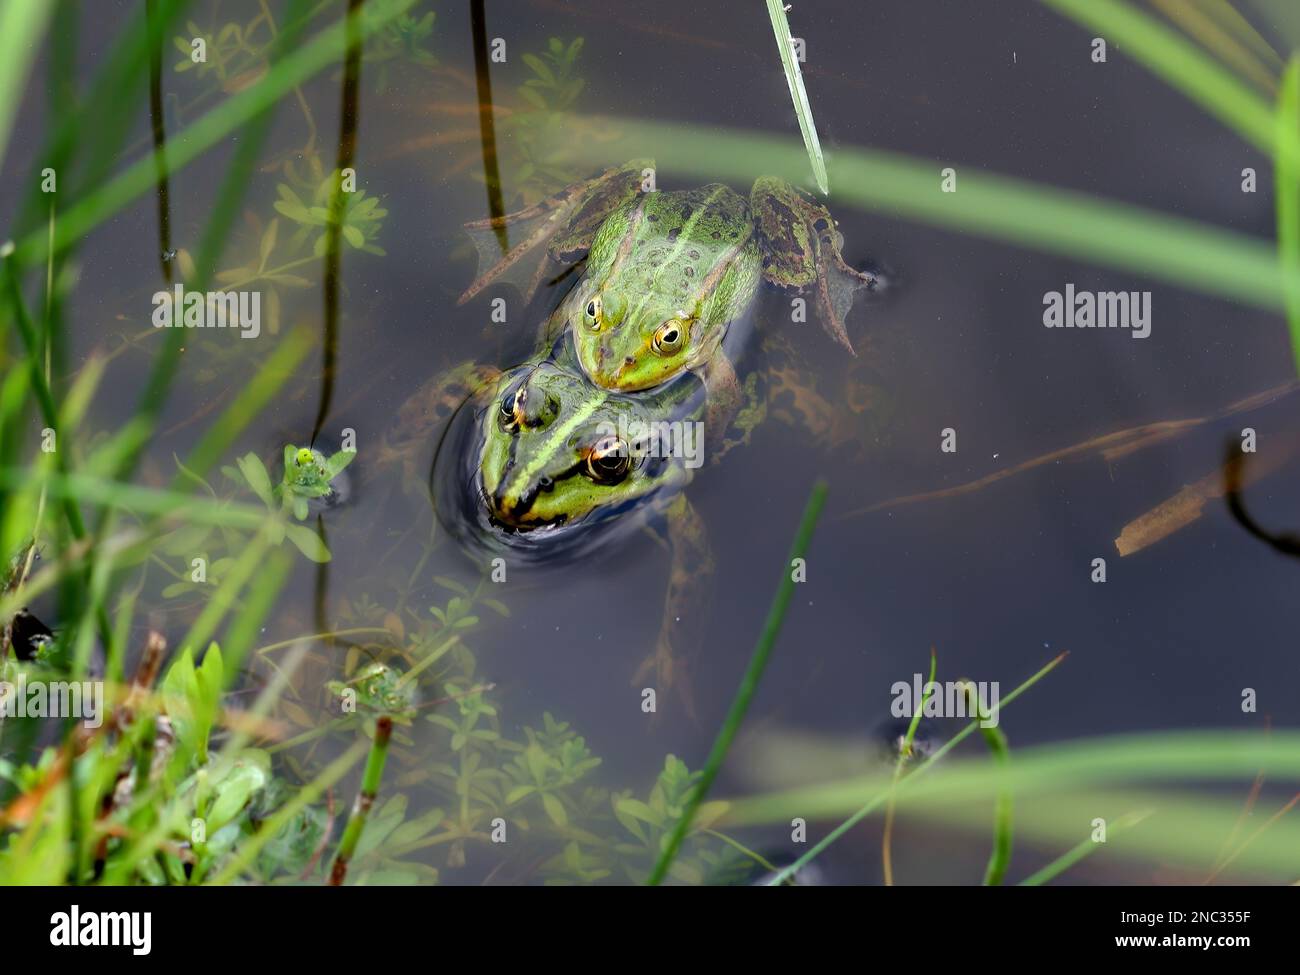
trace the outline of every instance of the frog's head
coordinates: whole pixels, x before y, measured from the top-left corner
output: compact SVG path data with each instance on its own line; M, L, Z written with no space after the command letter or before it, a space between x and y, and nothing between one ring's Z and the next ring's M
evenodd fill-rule
M612 218L594 240L586 272L560 309L572 332L580 364L592 381L605 388L631 392L654 388L703 363L716 351L730 323L748 304L757 286L759 257L744 203L725 187L717 186L691 192L650 194Z
M571 314L576 352L583 371L600 387L629 392L640 391L658 386L703 361L721 339L721 330L704 327L695 311L682 308L668 295L652 292L638 295L621 289L615 281L601 288L583 289L582 300Z
M671 474L671 463L654 455L649 440L638 436L638 418L649 406L595 387L580 376L549 362L508 372L497 384L482 416L483 444L479 468L482 499L492 522L511 533L572 524L598 514L608 513L657 489Z

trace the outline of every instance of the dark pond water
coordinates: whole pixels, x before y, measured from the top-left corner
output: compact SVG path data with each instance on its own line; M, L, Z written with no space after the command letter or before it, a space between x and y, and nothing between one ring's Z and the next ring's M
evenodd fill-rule
M1124 730L1259 726L1264 715L1240 712L1240 689L1254 686L1274 723L1296 723L1296 564L1249 537L1214 499L1197 522L1124 559L1113 545L1124 525L1217 468L1228 437L1251 425L1263 443L1283 441L1300 419L1295 398L1201 427L1108 464L1096 454L1033 468L963 495L854 514L886 499L958 486L1117 429L1211 414L1294 375L1281 317L1138 276L835 205L849 262L888 266L899 280L890 299L857 306L848 321L860 357L850 362L814 325L790 325L780 296L761 294L754 313L759 333L805 328L791 340L843 435L834 444L775 420L688 488L717 560L707 612L692 620L694 719L671 693L647 716L633 674L656 640L668 575L668 551L648 532L620 538L617 549L555 565L520 565L481 591L509 607L508 619L480 605L462 640L476 658L471 683L490 683L502 734L517 741L548 712L573 725L604 763L584 781L645 796L669 753L700 767L754 646L810 486L825 477L830 498L747 728L866 737L889 713L891 685L924 669L934 646L942 675L1000 682L1005 692L1064 649L1070 661L1006 712L1002 725L1015 747ZM395 430L417 444L402 464L381 464L378 451L405 402L429 379L468 359L508 368L529 355L535 328L570 282L547 286L525 310L507 289L455 304L477 269L462 223L487 216L469 4L438 4L425 65L409 56L362 62L355 161L359 185L389 211L372 239L387 255L343 251L335 376L323 434L357 433L356 497L324 518L333 561L323 570L300 558L264 630L267 644L323 630L381 626L390 611L414 634L451 595L435 575L476 587L484 569L437 528L422 488L440 431ZM1140 205L1271 239L1273 210L1269 161L1121 55L1092 64L1086 32L1036 4L911 3L795 5L794 32L807 40L806 82L824 144L898 150L943 167L977 168ZM570 71L585 82L572 111L799 135L762 6L535 2L490 3L485 33L506 40L506 62L491 64L504 204L514 210L563 185L560 175L524 170L531 150L522 85L538 76L522 55L546 52L549 38L585 41ZM291 223L282 215L271 263L296 261L293 281L259 281L265 328L256 341L212 331L188 338L161 433L150 443L139 479L159 485L294 325L318 336L306 362L237 445L272 460L283 443L308 441L321 398L322 260L290 247ZM150 329L151 295L162 287L156 201L147 195L90 235L77 252L80 278L68 309L73 370L94 353L117 352L90 425L111 431L128 419L162 333ZM282 102L218 271L253 263L288 163L305 167L310 128L327 171L336 154L342 69L329 69ZM1152 291L1152 335L1043 329L1043 295L1070 282L1078 289ZM298 733L330 720L322 685L395 641L316 640L282 715ZM235 143L229 140L170 178L171 246L194 253ZM446 758L443 729L418 720L385 785L409 796L409 819L457 800L424 772ZM451 881L533 881L550 848L504 858L480 842L458 867L440 845L415 854ZM945 834L927 839L951 855L940 864L909 855L910 880L970 882L986 855L985 840ZM143 579L140 619L178 638L201 604L191 594L162 598L173 576L155 564ZM173 132L215 101L215 75L171 70L180 55L169 47L162 81ZM1251 511L1267 526L1293 525L1300 505L1293 463L1250 487ZM878 881L878 833L846 838L824 862L835 880ZM40 91L22 107L4 183L26 170L46 127ZM78 49L89 73L124 16L108 3L89 5ZM259 14L253 2L200 3L190 17L206 30ZM138 101L125 158L143 157L149 144L147 91L123 92ZM714 788L719 796L751 788L733 766ZM579 119L558 119L569 139L602 138ZM491 296L510 299L509 322L491 323ZM661 170L659 188L689 188L696 180ZM1025 847L1016 865L1030 870L1051 852ZM1241 193L1242 168L1260 171L1260 192ZM1151 878L1084 869L1078 879ZM938 449L947 427L958 431L955 455ZM1096 557L1108 560L1106 584L1090 581ZM784 829L748 841L781 849ZM249 684L265 682L270 669L255 663ZM306 763L334 752L328 737ZM280 322L265 324L273 291ZM928 835L913 825L900 844ZM161 553L180 572L188 559Z

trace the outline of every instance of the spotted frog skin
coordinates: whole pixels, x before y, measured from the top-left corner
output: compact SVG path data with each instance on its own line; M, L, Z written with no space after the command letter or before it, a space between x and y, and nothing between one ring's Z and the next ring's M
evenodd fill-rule
M543 243L554 260L572 260L586 252L586 270L547 323L551 335L567 328L572 333L582 371L598 387L628 392L655 388L689 370L700 374L714 394L728 401L727 417L738 407L734 371L722 350L728 329L750 305L761 282L793 294L811 294L825 330L852 354L844 320L858 291L876 288L876 276L851 269L841 257L842 239L827 209L788 183L767 176L756 180L747 199L719 183L692 190L642 192L636 175L653 172L646 162L634 162L562 191L541 205L501 219L466 225L472 235L516 224L525 237L462 294L463 303L495 280L529 281L524 293L530 296L540 278L511 277L509 271Z

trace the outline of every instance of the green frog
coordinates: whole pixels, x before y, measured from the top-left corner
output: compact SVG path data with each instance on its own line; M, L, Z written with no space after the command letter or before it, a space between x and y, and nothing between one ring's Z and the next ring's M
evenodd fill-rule
M481 381L446 427L432 469L432 486L439 520L465 548L512 562L573 560L598 548L618 552L635 531L663 527L672 562L658 638L633 679L677 694L689 713L694 713L684 662L694 656L683 644L700 639L711 588L713 561L706 528L684 492L705 460L705 390L698 378L687 375L647 393L626 394L594 386L580 370L566 335L550 350L513 369L488 376L478 368L458 367L416 397L420 414L445 415L439 406L466 389L466 381Z
M730 328L751 304L761 281L793 295L812 294L823 328L849 352L853 352L844 321L859 291L877 289L879 278L848 266L841 255L843 240L826 208L787 182L769 177L758 178L746 199L720 183L688 191L644 191L653 164L638 160L562 190L529 210L465 225L485 258L496 252L495 232L503 225L523 233L523 239L476 279L459 299L463 304L494 282L514 281L530 299L546 269L545 259L531 272L523 261L544 247L544 256L567 263L586 257L584 274L547 321L546 339L567 329L573 336L581 369L596 386L621 391L650 390L690 370L705 380L716 427L740 409L743 395L725 344Z

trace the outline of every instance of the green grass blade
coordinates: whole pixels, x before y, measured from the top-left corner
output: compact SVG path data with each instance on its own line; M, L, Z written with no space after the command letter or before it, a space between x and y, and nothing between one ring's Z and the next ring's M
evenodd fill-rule
M829 185L825 162L798 60L795 56L792 47L792 37L782 0L767 0L767 7L785 75L807 152L817 185L823 195L829 195Z
M1227 0L1199 0L1199 6L1210 20L1252 52L1274 72L1282 69L1284 62L1273 47L1260 33L1250 21Z
M717 775L748 709L779 633L794 590L791 561L804 556L826 499L827 488L824 482L818 482L813 488L805 507L795 539L784 567L780 585L770 607L764 627L723 725L716 738L698 782L647 880L648 885L659 885L666 875L704 798Z
M990 768L989 761L972 759L948 764L941 775L923 776L923 765L899 782L900 802L916 808L967 804L994 798L1003 786L1028 795L1048 795L1066 790L1080 791L1115 783L1135 783L1146 789L1159 782L1253 780L1261 767L1268 766L1271 778L1300 778L1300 731L1273 731L1268 738L1256 731L1213 730L1117 735L1036 746L1018 751L1016 762L1004 769ZM785 820L790 815L826 817L857 809L863 801L878 807L886 797L880 788L889 782L886 772L735 801L720 821L732 825ZM964 729L975 730L973 722Z
M105 181L131 131L138 103L121 95L123 91L132 90L148 70L149 52L167 28L179 18L189 0L161 0L153 29L141 29L135 17L124 20L118 37L84 86L82 100L75 111L63 114L53 111L55 126L39 156L33 162L27 178L19 184L28 188L24 204L10 232L16 238L29 232L44 217L48 204L47 195L41 191L40 169L51 167L59 174L59 196L65 201L79 199ZM53 47L52 71L64 55L62 49L69 39L61 33ZM61 16L54 23L55 32L66 27ZM67 105L51 98L52 111Z
M18 109L22 102L28 73L55 6L53 0L17 0L0 4L0 163L4 159L14 120Z
M227 686L233 683L242 670L245 659L258 639L264 624L275 608L276 601L295 563L295 559L283 546L268 553L265 563L247 590L241 612L228 623L220 641L227 667Z
M165 153L167 173L175 174L222 139L268 109L287 92L343 58L346 24L341 20L324 29L272 67L260 81L216 107L169 141ZM56 252L74 243L141 194L153 188L156 177L156 160L151 152L69 209L60 221L54 244ZM415 0L390 0L372 5L358 27L363 38L384 27L410 7ZM45 235L32 232L19 243L16 256L24 263L34 263L46 259Z
M983 882L985 886L996 886L1001 884L1009 866L1012 844L1012 818L1013 802L1010 788L1003 787L998 789L995 801L995 841ZM984 711L974 683L965 680L963 684L968 703L967 712L979 716L979 727L995 763L1000 770L1006 770L1010 761L1009 747L1006 737L998 727L984 724Z
M939 193L940 172L932 161L885 151L841 148L829 163L838 201L1045 252L1061 254L1171 282L1190 289L1278 312L1283 310L1282 283L1273 242L1132 205L958 166L958 192ZM659 167L714 179L751 180L760 173L799 181L805 158L780 138L749 132L617 118L590 117L618 137L597 146L591 139L576 148L594 163L606 165L647 153L647 146L657 147Z
M769 885L779 885L822 853L864 819L892 797L899 788L910 786L962 741L976 730L978 724L972 720L928 758L914 769L908 777L900 782L892 782L887 790L874 795L858 808L842 823L795 861L770 880ZM1000 700L999 713L1059 665L1067 655L1063 652Z
M1041 886L1057 878L1079 862L1101 849L1103 844L1089 837L1053 861L1020 882L1019 886ZM1120 817L1110 824L1107 831L1107 842L1118 832L1138 824L1152 814L1149 810L1127 814Z
M1275 93L1281 61L1262 39L1239 14L1232 10L1225 0L1149 0L1152 4L1186 33L1238 75L1270 95ZM1262 44L1267 54L1260 53L1257 44Z
M1292 272L1300 270L1300 152L1290 137L1300 132L1300 56L1293 56L1285 72L1279 92L1276 125L1278 135L1275 174L1275 188L1278 255L1281 266L1287 322L1290 331L1296 368L1300 372L1300 282Z
M895 788L903 774L906 763L911 757L915 736L926 707L933 694L937 669L937 654L932 646L931 650L929 674L922 700L909 721L899 753L894 762L892 783L885 812L885 820L882 838L881 853L884 881L885 886L893 886L892 849L892 838L895 813Z

